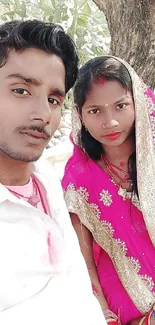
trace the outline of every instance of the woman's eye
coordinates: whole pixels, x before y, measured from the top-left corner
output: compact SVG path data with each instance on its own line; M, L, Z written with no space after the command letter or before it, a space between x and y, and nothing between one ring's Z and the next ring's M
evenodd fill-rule
M95 114L100 113L99 109L95 108L93 109L92 109L88 112L91 114Z
M60 105L60 102L54 98L48 98L49 103L53 105Z
M30 93L26 90L22 88L15 88L17 89L12 89L12 92L22 95L26 95Z
M117 105L116 109L124 109L127 105L128 104L122 103L121 103Z

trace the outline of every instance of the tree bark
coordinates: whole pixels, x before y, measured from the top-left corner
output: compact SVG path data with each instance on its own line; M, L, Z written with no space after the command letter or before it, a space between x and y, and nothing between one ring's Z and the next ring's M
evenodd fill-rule
M147 85L153 89L155 89L155 20L155 0L93 0L99 8L105 14L107 21L109 30L111 35L111 39L110 54L120 57L124 59L130 63L138 74L144 81Z

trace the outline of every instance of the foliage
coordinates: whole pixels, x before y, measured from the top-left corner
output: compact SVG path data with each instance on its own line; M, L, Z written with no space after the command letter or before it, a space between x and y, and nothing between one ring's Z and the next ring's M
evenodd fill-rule
M79 51L80 60L82 64L83 63L90 58L98 55L102 55L108 52L109 48L110 38L104 14L101 12L91 0L23 0L0 0L0 13L1 11L0 20L5 21L15 19L32 19L34 18L55 23L58 23L64 27L65 31L71 35L75 42Z

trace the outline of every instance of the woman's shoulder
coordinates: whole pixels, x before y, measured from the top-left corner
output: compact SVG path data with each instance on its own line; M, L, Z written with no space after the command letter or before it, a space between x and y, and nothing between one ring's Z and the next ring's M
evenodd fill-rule
M62 180L62 184L63 188L65 188L70 184L72 184L78 186L82 186L82 183L85 182L86 179L86 175L89 171L89 158L85 152L83 152L79 147L77 153L77 148L75 149L72 155L67 162L65 168L64 175Z

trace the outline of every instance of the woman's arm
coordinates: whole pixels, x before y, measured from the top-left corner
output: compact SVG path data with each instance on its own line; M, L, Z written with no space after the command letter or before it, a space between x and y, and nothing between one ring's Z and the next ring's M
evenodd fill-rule
M93 255L93 240L92 235L88 229L84 226L81 223L79 217L75 214L71 214L71 217L72 223L78 237L79 242L81 250L85 260L88 270L92 284L94 294L98 300L100 304L103 311L103 312L107 310L108 310L108 305L104 297L100 283L98 278L97 271Z
M140 318L135 319L130 322L129 325L155 325L155 319L152 310L150 311L144 316Z

